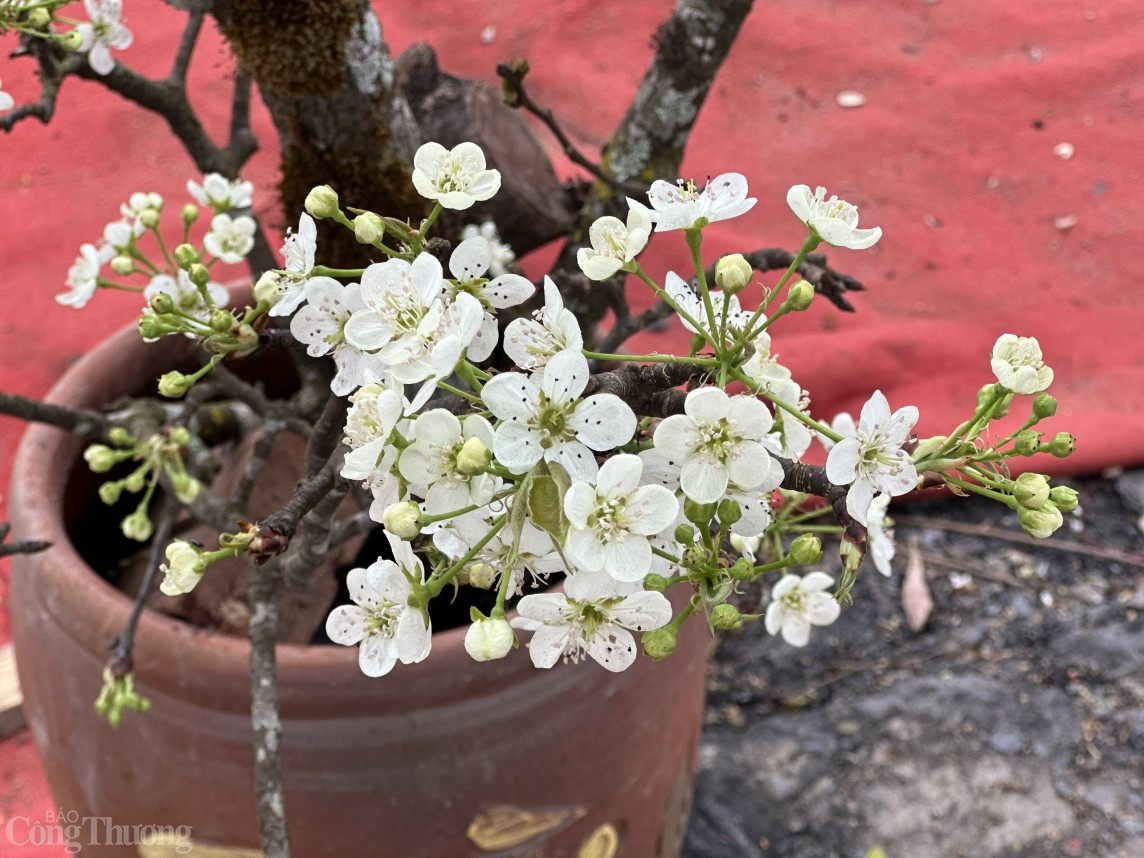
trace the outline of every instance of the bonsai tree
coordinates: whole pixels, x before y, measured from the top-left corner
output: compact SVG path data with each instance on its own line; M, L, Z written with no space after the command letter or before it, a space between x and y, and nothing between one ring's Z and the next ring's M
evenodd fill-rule
M290 853L278 756L274 644L279 638L279 588L310 589L330 552L380 527L390 548L347 574L351 601L331 607L329 590L311 588L318 622L335 643L359 647L362 671L376 677L432 656L431 603L463 586L471 594L466 648L476 661L498 660L523 643L538 669L586 657L619 672L638 658L669 659L683 621L726 630L756 619L793 647L839 617L866 556L886 575L893 552L889 499L938 485L991 498L1014 510L1030 536L1047 537L1077 503L1076 493L1032 471L1013 479L1007 464L1014 457L1069 455L1075 443L1066 432L1047 438L1035 427L1056 410L1037 340L1001 332L966 420L938 437L915 437L918 409L872 391L859 416L823 420L771 346L782 319L825 300L848 312L859 282L827 265L823 245L859 252L880 240L880 228L860 227L857 208L820 187L793 186L785 202L806 233L799 249L749 248L713 260L704 254L704 236L758 204L741 173L728 172L697 183L678 175L691 127L751 3L681 1L656 35L657 50L625 117L598 154L577 151L552 111L532 99L524 61L498 65L502 90L447 76L425 45L391 58L372 7L362 0L325 3L175 2L188 18L167 79L151 80L129 68L131 34L118 0L85 0L81 21L62 0L0 5L0 32L12 32L41 79L41 98L20 106L0 93L0 125L9 132L26 119L51 120L58 92L72 76L92 81L163 117L199 168L181 207L141 190L75 259L58 302L80 310L102 288L140 292L142 338L189 337L198 344L199 365L163 373L155 392L104 415L0 393L0 411L81 433L105 504L128 506L119 527L126 538L151 546L138 581L136 613L116 641L96 708L113 723L148 704L132 687L133 623L154 592L191 600L210 576L238 575L249 601L258 797L265 854ZM187 94L187 71L207 15L213 16L237 59L229 139L222 146L206 135ZM281 156L279 202L292 226L279 255L251 206L256 190L241 174L257 145L248 120L255 85L274 119ZM277 511L251 522L246 511L280 437L304 439L303 477ZM245 359L283 351L296 369L298 388L278 399L231 371ZM685 354L623 352L631 335L674 317L693 335ZM562 186L518 111L528 111L547 127L585 177ZM658 280L641 262L657 235L686 245L691 265ZM228 492L220 489L212 447L236 436L252 436ZM553 267L534 283L514 260L553 239L563 242ZM220 287L226 265L247 265L249 294ZM765 613L741 613L737 595L769 589ZM998 430L995 422L1018 406L1030 416L1014 430ZM823 562L822 531L839 536L840 557ZM186 535L199 522L220 533L215 546ZM825 467L801 461L814 442L828 448ZM646 288L651 308L634 313L628 296ZM690 596L677 613L664 594L676 587ZM783 272L772 286L755 279L771 269ZM237 556L250 562L227 573L222 562ZM563 590L536 591L563 574Z

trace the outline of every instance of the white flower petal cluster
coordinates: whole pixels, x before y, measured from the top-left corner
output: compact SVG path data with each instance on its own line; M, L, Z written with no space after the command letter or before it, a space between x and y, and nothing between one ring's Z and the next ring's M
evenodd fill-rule
M578 662L585 653L611 672L620 672L630 666L636 659L636 643L631 631L646 631L662 627L672 620L671 602L660 592L640 591L624 595L622 585L610 576L602 572L580 572L565 579L564 593L531 594L521 599L517 607L519 616L510 622L513 627L534 633L527 646L535 667L550 668L559 660Z
M115 251L110 245L104 244L98 246L88 243L81 245L79 255L68 270L65 282L70 291L56 295L57 303L79 309L84 308L95 292L102 267L115 255Z
M660 485L640 485L643 465L639 455L621 454L612 457L601 466L595 485L584 482L574 483L564 496L564 511L570 523L566 547L569 558L580 569L588 571L602 570L620 582L641 581L650 571L653 554L649 538L658 534L675 521L679 513L679 504L672 491Z
M685 495L699 503L712 503L722 499L732 481L741 490L757 489L764 485L777 486L782 477L781 467L770 455L762 443L773 422L769 408L755 397L743 395L731 397L717 387L696 388L688 394L684 404L685 413L669 416L656 429L653 438L655 449L666 458L670 466L680 466L680 485Z
M429 654L432 640L431 624L423 612L407 604L413 588L405 573L411 573L419 583L424 583L424 569L409 544L398 540L390 540L395 560L379 560L365 568L354 568L349 574L347 582L354 605L337 606L327 618L326 631L332 641L347 646L360 645L359 666L366 675L376 677L388 674L399 660L403 664L419 663Z
M175 540L168 545L165 552L167 562L159 565L159 571L165 574L160 586L161 592L169 596L177 596L191 592L202 578L206 567L201 549L190 543L182 540Z
M564 307L561 294L553 281L546 275L544 279L545 306L533 314L533 318L518 318L509 323L505 331L504 350L517 366L526 370L541 370L553 356L565 350L581 351L583 344L583 339L579 324L573 313Z
M577 264L588 278L595 281L606 280L614 275L644 249L648 242L652 228L651 214L646 207L634 201L629 201L629 209L626 224L613 216L600 217L591 225L589 235L591 248L580 248L577 253Z
M665 277L665 290L682 312L699 324L701 328L697 328L681 313L681 320L685 328L693 333L705 333L714 341L719 341L720 337L717 332L711 330L705 306L700 296L680 277L670 270ZM751 313L742 310L737 295L727 295L719 290L708 290L717 327L721 326L724 303L728 303L725 336L731 331L742 330L750 319Z
M996 342L992 350L991 367L1000 384L1015 393L1029 395L1042 392L1050 386L1054 377L1054 371L1044 364L1042 353L1038 341L1034 338L1019 337L1012 334L1003 334Z
M143 213L149 210L160 211L164 203L162 196L154 192L137 192L130 195L127 203L121 204L120 209L121 215L130 222L136 236L142 235L146 230L140 219Z
M648 192L648 198L654 211L651 216L657 232L691 228L698 219L705 218L709 223L736 217L750 210L756 203L756 198L747 198L747 185L745 177L738 173L724 173L710 180L704 189L698 191L693 182L672 184L663 180L655 180ZM641 205L629 199L629 206Z
M482 236L474 236L461 242L450 255L449 268L454 281L446 281L446 298L452 300L460 292L466 292L479 300L484 311L480 326L468 347L468 358L475 362L485 361L492 353L498 341L497 311L519 305L530 298L536 290L533 284L523 276L507 272L487 281L484 276L493 264L493 245Z
M360 284L352 283L345 285L330 277L319 276L309 279L304 290L305 304L291 317L290 330L296 340L307 345L307 353L315 358L331 353L338 371L330 383L333 394L343 396L364 385L381 381L384 368L376 357L353 347L344 337L345 324L353 313L366 308L360 296Z
M486 169L485 153L475 143L463 142L449 150L434 141L422 145L415 154L412 181L419 194L428 199L437 201L444 209L461 210L470 208L475 202L488 200L500 189L501 177L497 170Z
M239 208L247 208L252 205L253 183L239 179L231 180L218 173L209 173L204 175L202 184L189 180L186 187L189 194L200 205L212 208L220 213Z
M374 500L370 510L371 518L380 522L384 509L402 498L400 479L393 473L397 452L392 440L394 430L401 428L407 405L400 389L393 389L377 383L363 385L350 399L352 404L347 416L344 441L351 449L344 459L341 475L347 479L361 481L373 494Z
M599 469L592 451L607 452L627 442L633 437L637 421L631 407L614 394L596 394L580 400L589 378L588 362L579 351L565 350L550 359L539 379L518 373L503 373L493 378L483 387L482 396L486 406L501 422L495 431L494 454L499 462L514 473L525 473L542 459L562 465L574 481L594 482Z
M787 202L795 216L824 241L833 246L854 249L863 249L871 247L880 239L882 232L880 228L858 229L858 212L855 206L834 196L825 200L826 189L820 186L812 193L808 185L796 185L788 191Z
M11 110L15 104L13 97L8 93L0 89L0 113Z
M284 258L284 270L278 273L274 290L277 295L277 302L269 309L269 315L278 317L291 315L300 305L305 297L304 289L315 265L317 231L315 222L309 214L301 213L298 229L288 233L281 251Z
M892 572L892 561L896 551L892 519L887 516L891 497L887 494L880 494L873 499L867 513L867 552L872 558L876 569L884 576L889 577Z
M114 68L115 62L110 53L111 49L122 50L130 47L133 41L133 34L122 25L122 0L84 0L84 5L90 21L78 24L76 28L83 40L77 51L88 54L90 67L100 75L108 75Z
M486 473L473 474L464 472L459 458L467 443L474 438L490 451L494 442L493 430L488 421L479 415L470 415L462 419L443 409L433 409L420 415L413 423L413 443L402 451L398 465L400 474L411 484L427 486L424 508L427 513L436 515L459 510L472 505L483 506L492 499L495 488L495 479Z
M209 231L202 241L207 252L228 264L236 264L242 261L253 248L256 225L252 217L244 215L233 218L227 214L218 214L212 219Z
M468 224L462 228L461 237L462 241L476 236L482 237L491 244L492 256L489 272L494 278L511 272L516 259L516 255L510 246L504 243L501 239L495 223L491 220L485 220L480 225L474 224Z
M809 642L810 626L824 626L832 624L841 614L839 603L826 591L835 581L824 572L812 572L804 577L791 574L786 575L774 586L764 620L767 631L772 635L780 633L787 643L796 647L803 647Z
M903 495L916 487L918 476L909 454L903 449L919 416L918 408L911 406L903 407L891 414L887 400L879 390L864 404L853 436L846 436L832 447L827 459L826 473L829 480L836 485L850 485L846 502L848 513L864 526L868 524L867 513L876 492L884 492L891 496Z

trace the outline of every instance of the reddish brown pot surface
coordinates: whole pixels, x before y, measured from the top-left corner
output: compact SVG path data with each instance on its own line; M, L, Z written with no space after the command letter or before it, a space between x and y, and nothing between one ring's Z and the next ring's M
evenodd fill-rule
M356 648L281 645L278 650L286 807L297 855L378 856L573 856L588 842L601 849L592 855L644 857L676 855L685 825L702 710L707 638L702 622L686 622L677 653L661 664L644 658L618 676L590 661L535 670L523 647L498 663L476 664L464 653L462 628L435 634L430 658L379 679L366 678L358 669ZM247 643L146 611L138 627L135 684L154 704L147 714L128 713L119 729L110 728L93 711L108 648L128 616L131 601L93 572L73 546L65 522L82 526L83 506L75 504L81 442L53 428L32 426L24 437L14 466L10 505L17 538L47 539L52 549L13 562L12 624L26 713L58 805L83 817L109 817L115 825L189 826L194 843L256 848L258 835L253 788ZM172 340L147 346L129 329L111 339L69 371L50 395L56 401L91 407L149 388L187 343ZM84 854L135 855L135 848L91 844ZM481 849L467 836L473 823L490 838Z

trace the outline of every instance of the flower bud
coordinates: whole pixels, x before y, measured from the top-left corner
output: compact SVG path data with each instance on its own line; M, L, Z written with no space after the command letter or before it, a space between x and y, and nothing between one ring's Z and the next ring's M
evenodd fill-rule
M359 243L368 244L373 244L381 239L385 233L385 224L381 217L371 212L366 212L357 216L353 221L355 237Z
M181 540L175 540L164 550L168 563L160 565L160 570L166 574L159 590L169 596L175 596L191 592L201 579L208 564L202 554L201 550L191 543Z
M184 243L177 246L173 252L173 256L176 263L182 270L189 270L192 265L201 261L200 255L194 246L188 243Z
M339 210L337 193L328 185L315 186L305 198L304 206L307 213L317 219L332 218Z
M738 253L725 256L719 259L715 267L715 282L726 294L733 294L737 293L750 284L753 277L753 268L743 255Z
M160 213L157 209L149 208L141 212L138 217L139 222L146 230L155 230L159 226L160 220Z
M125 490L131 493L137 493L143 489L145 481L145 471L141 469L135 471L130 474L122 481Z
M134 446L135 440L129 432L123 426L113 426L108 432L108 441L118 447L123 447Z
M729 569L729 573L732 578L739 581L750 581L754 579L756 575L753 565L753 561L742 555Z
M1014 439L1013 450L1022 456L1032 456L1039 450L1042 434L1029 429L1019 431Z
M1056 531L1063 523L1063 517L1059 509L1051 503L1047 503L1039 509L1034 510L1018 505L1017 510L1019 521L1024 531L1033 538L1046 538Z
M234 324L235 320L234 316L229 312L223 309L216 309L210 314L209 325L216 333L226 333L230 331Z
M156 313L161 315L173 313L175 310L175 305L174 298L169 294L165 292L157 292L150 300L150 307Z
M273 270L263 272L253 288L253 296L258 304L264 304L271 306L277 303L280 297L280 272Z
M110 470L119 460L118 455L108 446L101 444L92 444L85 449L83 456L89 467L94 473L104 473Z
M822 543L820 538L813 534L802 534L792 542L789 554L793 563L800 565L811 565L820 561L822 554Z
M180 214L182 222L186 225L193 224L198 218L200 214L199 208L192 204L187 204L182 207Z
M471 437L466 440L457 454L456 461L457 471L464 476L474 476L486 473L492 460L492 453L484 442L479 437Z
M69 52L74 52L80 49L83 45L84 41L82 33L75 29L64 33L54 36L55 41L59 44L62 49Z
M1023 507L1035 510L1040 509L1049 500L1050 488L1048 479L1042 475L1034 473L1025 473L1018 477L1013 486L1013 494L1018 503Z
M178 398L184 395L192 385L190 379L185 375L177 371L169 371L159 378L158 389L160 395L170 398Z
M1034 416L1038 419L1044 419L1055 415L1057 408L1057 400L1051 395L1046 393L1042 393L1034 399L1032 410Z
M1077 492L1072 488L1065 486L1056 486L1051 489L1049 499L1051 503L1063 512L1070 512L1077 508L1079 504L1079 497Z
M718 502L717 509L718 518L723 525L730 526L736 524L742 517L742 510L740 504L736 501L730 498L725 498Z
M686 519L697 526L705 528L709 526L711 521L715 514L716 510L716 504L712 503L699 503L688 497L684 502L684 514Z
M689 545L695 541L695 529L690 525L681 523L675 529L673 534L675 541L683 545Z
M478 589L487 590L492 587L496 580L497 576L497 570L490 564L482 562L478 562L466 567L470 585Z
M1072 454L1076 448L1076 438L1069 433L1061 432L1056 435L1048 444L1048 452L1052 455L1058 458L1064 458Z
M188 474L183 473L172 476L172 487L177 498L181 503L188 504L193 502L198 496L202 488L201 482Z
M119 499L122 493L124 487L122 481L110 481L101 485L98 490L99 497L103 503L109 506L114 505Z
M383 526L389 533L403 540L413 540L421 533L420 516L420 510L417 504L411 501L393 503L385 509L382 519Z
M800 280L789 287L786 303L795 311L803 311L810 307L813 301L815 293L812 285L807 280Z
M762 544L762 539L761 535L750 537L744 537L738 534L732 533L729 538L731 546L744 558L753 563Z
M110 267L115 274L122 276L126 276L135 272L135 262L130 256L124 255L118 255L113 257L110 263Z
M920 440L912 456L913 462L921 462L938 453L944 446L948 439L947 436L932 436L932 437Z
M677 644L677 634L675 629L669 626L652 630L645 633L642 638L642 647L644 654L656 661L664 660L675 651Z
M153 531L152 523L145 510L139 509L124 518L121 524L121 531L125 537L143 543L149 539Z
M650 573L644 577L642 588L647 591L658 592L665 592L670 585L669 579L657 573Z
M51 15L45 8L38 7L30 10L27 14L26 21L27 26L33 29L43 31L47 29L51 22Z
M167 434L168 440L173 444L179 447L185 446L191 439L191 435L190 430L183 426L172 426Z
M189 278L194 285L198 287L202 287L206 286L210 278L210 273L206 266L200 263L193 263L188 270L188 274Z
M710 613L710 618L711 624L714 628L727 630L741 627L743 620L742 616L738 610L732 605L724 603L714 607Z
M474 660L481 662L503 658L510 652L515 641L515 635L508 621L502 618L481 618L471 624L464 637L464 645L467 652Z

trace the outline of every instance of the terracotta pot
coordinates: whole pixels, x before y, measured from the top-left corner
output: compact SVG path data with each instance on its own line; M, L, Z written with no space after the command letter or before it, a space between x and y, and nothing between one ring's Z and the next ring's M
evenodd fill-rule
M310 856L574 856L588 843L599 850L583 854L639 858L676 855L686 822L703 701L707 638L702 622L688 622L675 655L659 665L642 658L627 672L614 676L591 661L537 671L522 647L500 663L476 664L463 651L463 628L435 634L431 656L420 665L399 666L387 678L369 679L358 671L356 648L284 645L278 647L286 804L297 856ZM194 843L254 848L258 843L249 716L248 644L147 611L138 626L135 683L154 705L147 715L128 713L118 730L107 726L93 711L108 647L128 616L131 601L91 570L70 539L97 505L76 438L49 427L31 426L17 453L10 496L16 538L49 539L50 551L13 560L12 624L26 713L58 806L83 818L108 817L113 825L189 826ZM148 347L129 329L114 337L70 370L50 394L55 401L90 407L148 389L187 344L171 339ZM134 846L116 847L92 841L83 854L136 855Z

